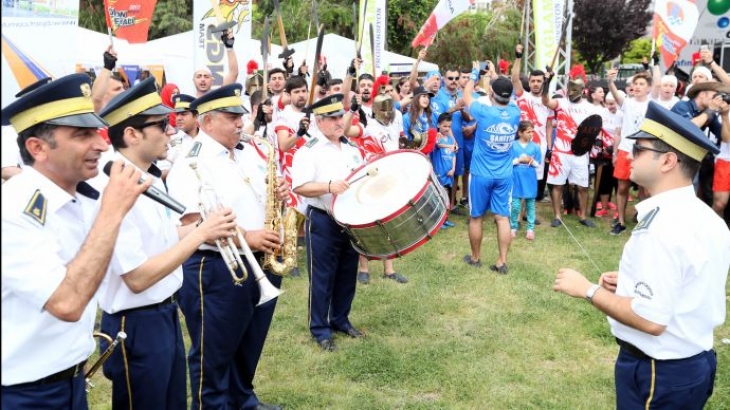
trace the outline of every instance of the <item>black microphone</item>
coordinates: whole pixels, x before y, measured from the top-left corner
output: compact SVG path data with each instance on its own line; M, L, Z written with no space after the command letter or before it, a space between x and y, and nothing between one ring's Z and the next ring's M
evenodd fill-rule
M186 208L185 206L171 197L166 193L154 186L150 186L142 193L147 197L182 215ZM103 168L104 173L109 177L111 169L114 161L109 161ZM140 179L138 184L142 184L145 180Z

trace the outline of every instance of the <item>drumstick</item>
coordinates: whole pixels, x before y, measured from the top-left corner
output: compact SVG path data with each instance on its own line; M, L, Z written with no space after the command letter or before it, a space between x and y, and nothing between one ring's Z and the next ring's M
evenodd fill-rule
M349 185L351 185L360 180L368 176L374 176L378 174L378 168L376 167L370 167L366 173L356 178L351 181L349 181Z

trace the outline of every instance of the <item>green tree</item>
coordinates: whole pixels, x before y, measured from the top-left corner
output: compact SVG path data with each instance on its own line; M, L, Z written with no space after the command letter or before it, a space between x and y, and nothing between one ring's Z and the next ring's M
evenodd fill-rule
M651 40L647 38L641 38L631 42L628 49L622 55L622 63L641 63L643 58L649 58L651 53Z
M587 64L586 70L590 73L598 73L603 63L617 57L629 48L631 41L640 38L645 34L652 15L648 10L652 0L575 0L574 7L575 14L573 22L572 46L578 51Z
M152 40L188 31L192 29L192 0L158 0L155 9L149 31L148 39ZM82 0L80 4L79 17L79 26L102 33L106 33L107 29L104 6L104 0Z

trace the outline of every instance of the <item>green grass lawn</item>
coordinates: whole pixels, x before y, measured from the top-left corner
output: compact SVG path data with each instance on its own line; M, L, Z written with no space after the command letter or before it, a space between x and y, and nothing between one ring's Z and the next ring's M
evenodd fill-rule
M524 230L519 231L509 252L509 275L500 276L487 269L497 256L494 224L486 219L482 254L484 268L472 268L460 260L469 252L465 217L451 217L456 226L439 232L433 240L395 263L396 269L411 280L405 285L381 279L382 263L371 262L372 283L358 286L350 321L369 335L365 340L336 336L337 352L323 353L310 337L307 325L308 284L305 269L301 278L285 278L271 329L258 370L255 390L262 401L292 409L614 409L613 363L618 349L604 316L587 302L552 292L553 278L560 267L575 267L596 282L599 273L564 228L549 228L552 213L548 203L538 203L538 216L544 223L536 228L535 242L524 240ZM604 271L616 270L624 243L628 240L633 223L622 236L609 236L610 219L595 219L598 229L580 227L576 218L568 216L563 219L597 265ZM721 343L722 338L730 338L730 326L725 324L715 331L719 365L714 392L707 409L730 409L730 345ZM92 409L110 408L110 386L99 373L89 400ZM303 251L300 266L305 267Z

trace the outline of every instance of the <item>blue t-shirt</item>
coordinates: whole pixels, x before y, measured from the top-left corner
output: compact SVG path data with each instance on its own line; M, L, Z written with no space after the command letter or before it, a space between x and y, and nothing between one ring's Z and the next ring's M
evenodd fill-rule
M488 178L506 178L512 176L512 160L511 147L516 135L520 120L520 110L512 101L506 107L496 106L487 106L475 100L470 107L470 114L475 118L477 123L474 148L470 170L472 174Z
M432 115L430 126L429 124L427 116L424 111L418 118L414 125L414 129L415 131L423 134L428 132L429 128L437 128L437 119L436 114ZM403 128L404 134L410 142L412 140L411 129L411 114L410 112L403 115Z
M453 176L447 176L447 174L451 169L456 155L454 151L449 148L442 148L437 146L431 153L431 158L435 174L436 174L442 186L453 186ZM437 141L437 144L441 144L454 145L454 138L450 136L444 136Z
M513 183L512 198L521 198L532 199L537 197L537 175L535 171L536 168L532 165L520 163L513 165ZM531 141L524 147L520 141L515 141L511 148L513 160L521 157L523 154L533 158L535 164L539 164L542 160L540 148L537 144Z

